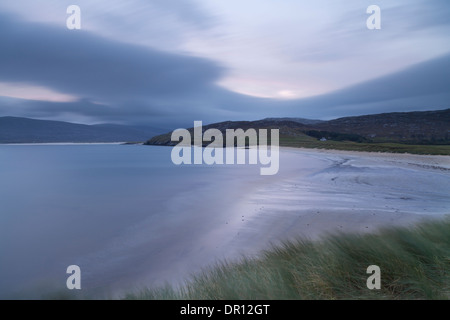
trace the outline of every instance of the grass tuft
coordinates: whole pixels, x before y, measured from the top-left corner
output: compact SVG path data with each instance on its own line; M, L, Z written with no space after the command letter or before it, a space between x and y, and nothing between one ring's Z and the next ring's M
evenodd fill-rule
M316 242L302 240L292 241L266 251L257 259L244 258L237 262L223 262L207 269L202 273L188 280L182 287L175 289L169 285L159 288L148 289L127 295L125 299L146 299L231 300L246 299L250 300L295 299L450 299L450 219L424 223L412 228L393 228L385 229L376 234L356 235L335 235ZM378 265L381 270L381 290L369 290L366 285L367 278L371 275L366 272L368 265Z

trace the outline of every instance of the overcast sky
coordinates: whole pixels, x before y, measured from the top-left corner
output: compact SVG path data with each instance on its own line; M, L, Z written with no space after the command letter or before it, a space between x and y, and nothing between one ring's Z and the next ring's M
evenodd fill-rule
M442 109L450 107L450 2L446 0L311 0L97 0L17 0L0 2L0 116L9 115L87 123L111 122L129 124L148 124L161 127L192 126L193 120L202 120L207 123L228 120L253 120L269 117L300 117L326 119L345 116L385 112ZM81 30L70 30L66 27L67 7L76 3L81 9ZM381 30L368 30L366 8L373 3L381 7Z

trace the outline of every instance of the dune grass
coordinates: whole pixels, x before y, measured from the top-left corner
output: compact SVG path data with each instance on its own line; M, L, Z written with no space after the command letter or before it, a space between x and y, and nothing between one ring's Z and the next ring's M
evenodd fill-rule
M376 234L356 235L336 235L314 242L301 240L289 242L265 252L257 259L243 259L239 262L230 263L226 262L219 263L187 281L182 287L176 288L169 285L158 288L150 288L139 292L127 295L125 299L187 299L191 300L214 299L331 299L450 299L450 218L444 220L424 223L411 228L393 228L385 229ZM366 272L368 265L378 265L381 270L381 290L369 290L366 285L367 278L371 275Z

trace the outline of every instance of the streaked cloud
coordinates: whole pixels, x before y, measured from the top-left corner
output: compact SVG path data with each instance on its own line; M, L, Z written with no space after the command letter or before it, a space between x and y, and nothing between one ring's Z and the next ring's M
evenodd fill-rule
M0 42L4 48L0 51L0 80L12 82L27 82L47 86L65 93L74 94L93 99L116 99L120 97L162 96L183 93L208 84L220 78L222 71L217 63L203 59L165 52L140 46L122 43L100 37L84 31L73 32L63 28L19 21L6 16L0 16Z
M270 0L225 1L183 0L77 1L82 10L82 30L72 31L65 27L66 7L73 2L64 0L19 0L0 3L0 114L61 119L80 119L87 122L160 123L168 126L187 125L196 119L206 122L288 116L320 118L393 111L450 108L448 63L450 22L450 4L445 0L378 1L382 11L382 30L370 31L364 26L367 16L365 10L373 1L355 0L340 2L327 0L309 1L287 0L282 2Z
M66 94L59 93L52 90L44 87L24 84L10 83L0 83L0 96L30 100L46 101L55 102L73 102L77 100L77 97Z

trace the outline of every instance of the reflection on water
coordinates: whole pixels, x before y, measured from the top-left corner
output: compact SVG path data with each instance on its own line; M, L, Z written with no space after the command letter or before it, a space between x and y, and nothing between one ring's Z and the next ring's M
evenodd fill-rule
M260 168L253 166L215 166L175 166L170 159L171 148L157 147L110 145L64 145L14 146L2 145L0 151L0 296L23 287L46 285L53 282L57 288L65 284L65 268L73 263L82 266L85 288L103 286L112 279L142 271L145 266L133 263L147 259L156 245L160 251L168 235L176 237L181 230L173 227L185 219L195 219L195 214L203 205L208 205L212 215L220 207L226 208L229 199L238 197L239 177L250 176L258 177ZM148 244L153 238L153 244L148 246L146 251L136 252L137 247ZM120 270L119 265L127 258L127 270ZM138 228L143 223L147 229Z
M82 293L86 296L98 296L113 291L182 280L190 273L221 259L236 256L245 251L266 248L270 240L285 234L285 230L295 232L302 219L316 219L305 214L318 211L339 210L339 215L348 211L354 216L363 211L374 210L381 213L436 214L450 213L448 194L450 183L450 172L415 166L392 164L390 160L328 153L283 150L280 155L280 172L273 176L260 176L260 165L209 166L203 165L175 166L170 159L171 148L130 145L30 145L16 146L0 145L0 297L36 297L49 291L66 292L67 266L75 264L82 268Z

